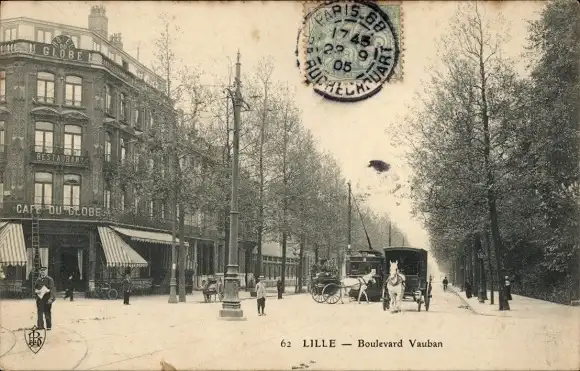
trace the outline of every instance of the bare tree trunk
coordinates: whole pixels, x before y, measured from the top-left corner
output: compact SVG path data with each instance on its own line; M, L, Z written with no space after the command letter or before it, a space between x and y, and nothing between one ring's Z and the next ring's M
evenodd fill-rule
M179 207L179 246L179 286L178 284L179 292L179 302L186 302L186 293L185 282L186 274L185 276L186 265L187 253L185 245L185 241L184 211L183 204L180 204Z
M305 235L301 235L300 239L299 252L298 272L297 273L297 287L296 291L297 293L301 293L304 285L303 280L303 274L304 268L303 263L305 239Z
M494 304L494 288L493 273L492 256L492 252L490 240L489 231L485 231L485 240L487 252L487 257L488 267L490 274L490 297L491 295L490 302L493 306Z

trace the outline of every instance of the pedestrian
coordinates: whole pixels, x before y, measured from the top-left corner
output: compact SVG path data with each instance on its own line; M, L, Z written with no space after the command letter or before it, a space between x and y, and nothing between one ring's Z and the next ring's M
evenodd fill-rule
M264 311L265 309L266 293L266 289L265 285L263 281L264 280L264 276L260 276L256 285L257 301L258 315L261 316L266 315Z
M67 281L67 288L65 292L65 295L63 299L70 298L70 301L73 301L73 293L74 289L73 284L73 278L72 274L70 274Z
M130 296L132 288L132 285L130 277L130 273L125 273L125 278L122 283L123 296L124 300L123 304L126 305L130 305Z
M202 291L204 298L204 302L208 302L209 300L209 295L207 294L208 286L208 282L207 284L206 280L202 280Z
M46 329L51 331L52 325L51 310L53 302L57 299L55 298L56 289L54 281L47 273L47 267L40 267L40 277L35 281L35 286L37 313L37 329L45 329L45 319L46 321Z
M277 279L276 288L277 286L278 299L283 299L282 295L283 293L283 287L282 283L281 278L279 278Z
M466 281L465 286L465 291L467 299L472 297L472 287L470 281Z
M448 280L446 276L445 276L443 280L443 286L445 292L447 289L448 284Z
M505 291L506 299L508 300L512 300L511 291L511 283L509 277L510 276L505 276Z
M216 284L216 288L218 297L220 301L222 301L224 297L224 285L222 282L221 276L217 281Z

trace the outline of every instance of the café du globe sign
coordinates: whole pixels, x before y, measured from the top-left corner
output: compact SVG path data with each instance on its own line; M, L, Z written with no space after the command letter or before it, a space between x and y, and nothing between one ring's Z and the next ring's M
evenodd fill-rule
M70 61L87 62L89 61L89 52L81 49L77 49L70 37L65 35L59 35L54 38L50 44L39 43L37 42L33 44L33 52L38 55Z
M42 205L18 203L13 206L13 213L20 216L25 217L35 216L40 218L55 219L96 219L94 220L106 219L109 215L109 210L100 207L88 206L74 206L52 205Z

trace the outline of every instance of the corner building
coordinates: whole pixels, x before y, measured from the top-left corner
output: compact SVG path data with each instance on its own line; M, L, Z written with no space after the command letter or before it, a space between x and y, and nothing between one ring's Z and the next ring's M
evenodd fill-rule
M108 35L108 20L103 6L91 6L87 29L25 18L6 19L0 25L0 178L0 262L7 277L0 282L0 295L30 290L30 281L38 261L47 266L60 291L71 274L76 288L90 296L101 283L118 284L125 271L130 268L137 292L146 293L168 292L171 269L171 207L162 199L142 199L123 183L122 168L129 156L136 156L143 133L160 120L174 113L171 102L163 93L166 82L124 51L121 34ZM218 250L223 248L223 234L219 234L213 214L186 215L186 277L190 288L193 275L215 274ZM211 163L211 156L200 155L195 161ZM32 228L35 220L39 223L37 232ZM152 164L162 169L162 164Z

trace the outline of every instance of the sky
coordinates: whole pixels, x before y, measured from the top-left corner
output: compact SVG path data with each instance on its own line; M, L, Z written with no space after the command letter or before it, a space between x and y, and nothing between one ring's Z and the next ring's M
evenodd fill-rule
M238 48L241 52L242 72L251 73L261 58L269 56L275 61L274 80L288 84L300 109L303 125L313 133L320 149L332 153L339 163L346 178L351 180L355 192L370 192L370 198L365 203L379 214L386 213L408 237L410 245L428 248L428 237L420 222L411 218L411 200L396 199L390 193L396 182L405 182L411 174L401 155L403 149L392 147L390 139L396 126L401 123L416 93L421 91L424 83L439 63L437 53L441 38L447 31L458 6L458 2L424 1L408 1L402 3L402 29L403 49L402 53L403 81L385 84L381 92L371 98L355 103L331 102L314 93L312 89L302 83L303 77L296 65L295 51L297 35L304 16L301 2L100 2L106 7L109 20L109 34L120 32L123 38L124 50L135 56L139 47L139 60L147 66L151 65L154 53L154 40L160 31L161 23L157 15L164 12L175 17L184 37L176 43L176 56L207 73L208 84L216 76L227 79L230 60L234 61ZM526 44L528 20L537 19L544 4L538 1L479 2L479 8L488 19L495 20L501 14L509 28L509 41L502 46L506 56L519 59L519 67L522 71L525 60L519 58ZM22 16L87 28L90 6L99 2L10 2L0 4L2 19ZM392 167L389 175L380 175L367 167L368 160L378 159L388 162Z

